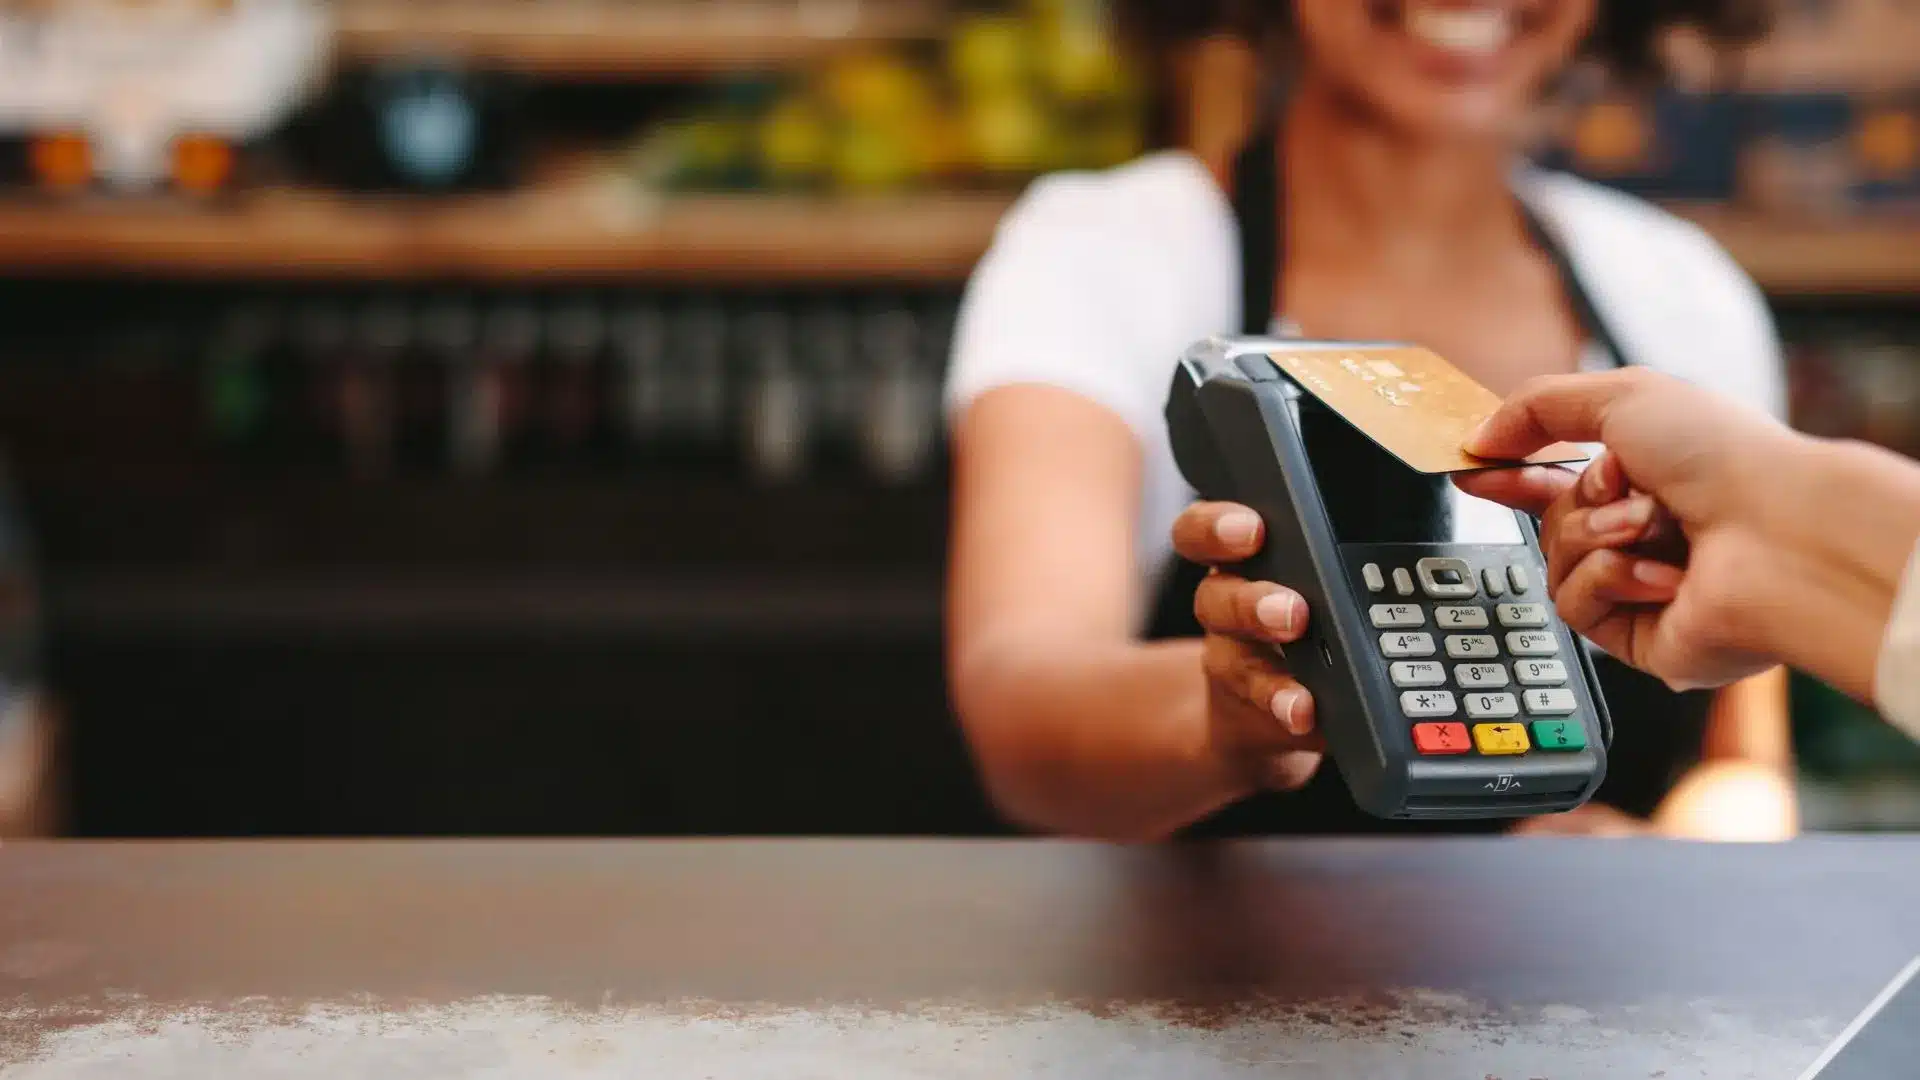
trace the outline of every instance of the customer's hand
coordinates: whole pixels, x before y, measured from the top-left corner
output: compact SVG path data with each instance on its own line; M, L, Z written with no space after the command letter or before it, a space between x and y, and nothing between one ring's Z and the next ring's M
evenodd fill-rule
M1468 443L1467 451L1488 458L1518 459L1554 441L1600 441L1608 452L1577 479L1563 470L1528 468L1462 476L1458 486L1472 494L1543 514L1542 541L1549 558L1549 588L1566 623L1620 659L1680 689L1723 685L1772 667L1777 661L1762 610L1779 602L1778 582L1799 571L1794 550L1771 532L1769 476L1801 437L1769 418L1673 378L1639 370L1539 379L1524 385Z
M1288 672L1278 647L1298 640L1306 630L1309 609L1301 595L1276 583L1250 581L1219 568L1238 564L1258 553L1265 538L1262 521L1254 511L1238 504L1199 502L1188 507L1173 524L1175 551L1186 560L1214 568L1195 593L1195 615L1206 632L1203 664L1208 686L1214 748L1232 761L1243 762L1255 784L1285 790L1301 787L1311 779L1322 761L1323 742L1315 731L1313 699Z

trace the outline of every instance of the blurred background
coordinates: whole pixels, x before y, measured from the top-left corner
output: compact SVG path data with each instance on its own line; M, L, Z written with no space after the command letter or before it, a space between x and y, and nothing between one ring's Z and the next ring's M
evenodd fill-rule
M1217 40L1150 72L1122 56L1102 0L0 0L0 831L94 836L538 833L990 833L1000 831L977 791L942 688L940 619L946 501L939 389L958 293L1009 200L1038 172L1118 164L1156 145L1229 153L1251 108L1245 48ZM1795 424L1920 452L1920 1L1791 0L1771 41L1730 63L1673 42L1674 78L1652 91L1575 73L1539 118L1540 158L1669 205L1711 231L1765 288L1791 349ZM1920 751L1830 690L1802 682L1794 716L1810 829L1920 829Z

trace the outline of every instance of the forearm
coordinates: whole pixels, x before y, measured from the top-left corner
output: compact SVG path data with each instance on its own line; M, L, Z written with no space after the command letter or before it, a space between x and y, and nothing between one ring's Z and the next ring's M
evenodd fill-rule
M1198 640L1043 650L1012 646L973 660L956 679L956 703L990 794L1001 812L1022 825L1047 832L1119 840L1158 840L1251 792L1249 776L1216 750L1212 740Z
M1787 663L1863 700L1871 700L1875 667L1895 593L1920 532L1920 467L1887 451L1859 443L1808 439L1781 473L1782 483L1771 493L1767 539L1779 541L1778 581L1756 582L1756 587L1775 589L1776 601L1763 607L1764 634L1770 651Z

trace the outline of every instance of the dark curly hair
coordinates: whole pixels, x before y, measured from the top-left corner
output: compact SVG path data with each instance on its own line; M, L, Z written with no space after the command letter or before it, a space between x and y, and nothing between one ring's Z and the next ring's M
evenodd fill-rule
M1596 19L1583 48L1583 55L1604 64L1617 76L1632 79L1655 77L1661 73L1658 45L1665 31L1686 25L1698 30L1708 42L1722 47L1748 44L1767 33L1772 21L1773 0L1599 0ZM1291 33L1292 11L1289 0L1114 0L1116 13L1128 38L1151 53L1211 34L1236 33L1256 43L1284 43Z

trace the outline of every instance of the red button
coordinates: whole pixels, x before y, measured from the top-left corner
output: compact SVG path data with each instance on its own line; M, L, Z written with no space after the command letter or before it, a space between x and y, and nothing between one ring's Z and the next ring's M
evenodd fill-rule
M1420 753L1430 755L1464 753L1470 751L1471 745L1466 726L1461 723L1420 723L1413 726L1413 737L1416 748Z

